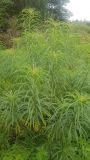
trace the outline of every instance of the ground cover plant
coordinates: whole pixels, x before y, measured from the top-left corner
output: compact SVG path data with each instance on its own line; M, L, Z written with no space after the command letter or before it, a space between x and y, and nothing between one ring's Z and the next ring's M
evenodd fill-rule
M0 156L1 160L89 160L90 154L90 42L89 27L84 28L82 23L82 30L80 30L79 25L71 23L71 24L59 22L55 22L52 20L48 20L42 28L44 28L43 31L37 30L30 31L25 30L20 38L15 39L13 47L10 49L4 49L1 46L0 55Z

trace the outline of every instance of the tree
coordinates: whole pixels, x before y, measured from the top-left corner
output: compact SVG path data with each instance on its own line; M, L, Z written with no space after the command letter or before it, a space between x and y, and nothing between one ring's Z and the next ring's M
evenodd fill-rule
M55 19L64 20L68 18L69 15L70 17L70 13L65 7L65 5L70 1L68 0L48 0L48 6L49 14L53 16Z

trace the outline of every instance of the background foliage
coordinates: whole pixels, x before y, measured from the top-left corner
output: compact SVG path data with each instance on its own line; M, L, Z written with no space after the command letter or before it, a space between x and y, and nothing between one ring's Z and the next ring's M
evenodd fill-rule
M32 7L30 8L35 8L36 10L40 12L41 16L42 21L43 20L48 18L46 17L52 16L56 19L58 19L62 20L67 19L67 18L69 14L69 13L64 7L65 4L67 4L68 0L63 0L65 1L59 0L56 1L52 0L0 0L0 30L3 31L1 30L6 30L9 26L8 19L11 18L13 17L11 16L18 16L19 14L22 10L22 9Z

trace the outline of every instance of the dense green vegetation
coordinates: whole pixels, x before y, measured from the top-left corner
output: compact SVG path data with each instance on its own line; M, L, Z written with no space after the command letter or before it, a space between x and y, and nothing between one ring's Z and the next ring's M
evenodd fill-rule
M62 20L66 20L70 15L70 13L67 9L66 10L64 6L70 1L68 0L0 0L0 31L5 31L9 28L10 28L9 18L10 19L14 17L12 16L16 16L18 18L19 15L22 10L22 9L32 7L30 8L35 8L36 10L40 12L41 16L42 21L43 20L47 19L47 17L51 17L50 16L56 19Z
M21 37L14 39L13 47L9 49L5 49L1 43L0 45L0 156L1 160L90 160L90 27L83 24L55 22L52 20L50 20L45 22L41 28L27 28L32 26L30 20L30 25L27 26L26 21L23 21L24 26L24 30ZM27 29L25 26L26 23Z

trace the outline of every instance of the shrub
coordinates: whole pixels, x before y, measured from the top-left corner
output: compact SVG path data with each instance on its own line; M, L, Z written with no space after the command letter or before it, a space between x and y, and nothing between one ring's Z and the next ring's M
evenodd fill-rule
M36 10L32 8L26 9L28 8L24 9L23 8L21 15L19 17L20 25L22 29L22 30L26 31L30 31L34 29L35 29L40 26L41 20L40 21L41 18L40 13Z

